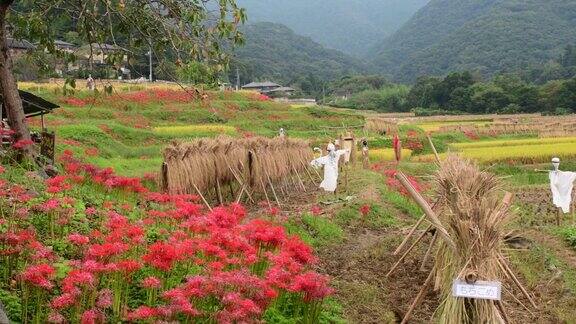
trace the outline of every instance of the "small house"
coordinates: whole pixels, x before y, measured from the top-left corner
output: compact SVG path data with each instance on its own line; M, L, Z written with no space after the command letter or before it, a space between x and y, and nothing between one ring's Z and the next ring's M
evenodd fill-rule
M271 82L267 81L265 82L254 82L247 84L243 86L242 87L243 90L248 90L257 91L264 94L265 93L274 89L280 88L282 86L281 85Z
M10 54L13 58L17 58L32 51L36 49L36 46L31 43L28 41L23 39L21 40L12 38L8 38L7 40L9 51L10 49Z

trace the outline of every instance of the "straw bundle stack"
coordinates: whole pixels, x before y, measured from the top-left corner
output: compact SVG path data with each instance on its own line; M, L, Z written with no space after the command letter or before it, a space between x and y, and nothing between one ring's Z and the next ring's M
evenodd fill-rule
M312 157L311 149L306 141L284 138L265 138L261 137L238 139L223 136L213 139L202 139L187 143L174 143L165 149L164 156L167 168L165 186L170 193L197 193L197 191L206 192L218 186L236 182L240 182L255 191L264 190L269 184L278 182L304 171Z
M488 300L457 298L452 297L452 285L454 279L460 279L471 283L477 280L498 281L509 275L504 270L501 252L504 245L504 227L510 219L508 211L510 201L506 198L503 203L500 197L500 182L493 174L480 171L475 164L451 154L440 166L435 179L440 200L439 219L454 243L455 249L441 239L436 252L434 268L435 289L440 291L442 303L437 312L438 323L501 323L505 321L505 314L501 304Z
M215 139L203 139L187 143L174 143L165 149L164 155L165 161L168 167L166 180L167 182L168 191L172 193L196 193L195 185L201 192L214 187L219 183L228 183L236 178L231 168L238 170L247 163L247 152L245 147L236 145L233 139L226 137L219 137Z

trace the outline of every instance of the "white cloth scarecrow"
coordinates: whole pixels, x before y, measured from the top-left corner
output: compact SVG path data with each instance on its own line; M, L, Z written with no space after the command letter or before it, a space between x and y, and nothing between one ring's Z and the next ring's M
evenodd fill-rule
M337 186L339 171L338 165L339 163L340 157L348 152L348 150L336 150L334 144L330 143L327 148L328 154L312 161L311 165L317 168L324 166L324 178L319 187L323 189L328 192L333 192L336 190Z
M560 160L557 158L555 158L551 161L554 167L554 171L550 171L549 174L550 183L553 199L553 204L557 207L561 209L565 213L569 213L572 200L572 193L576 179L576 172L567 172L559 170L559 166Z

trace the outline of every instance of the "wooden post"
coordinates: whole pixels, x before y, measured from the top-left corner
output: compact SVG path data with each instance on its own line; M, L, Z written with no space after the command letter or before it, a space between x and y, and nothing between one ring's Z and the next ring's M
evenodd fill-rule
M220 204L221 205L225 204L224 203L223 197L219 180L217 177L216 182L217 186L216 187L216 192L217 198Z
M163 162L162 167L161 173L162 181L162 187L163 191L167 193L169 188L168 177L168 164L165 162Z

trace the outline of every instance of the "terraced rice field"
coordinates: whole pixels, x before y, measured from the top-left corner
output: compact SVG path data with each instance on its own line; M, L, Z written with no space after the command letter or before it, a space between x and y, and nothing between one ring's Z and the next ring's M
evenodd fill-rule
M468 158L474 159L482 163L508 162L525 163L532 163L545 162L549 161L551 157L556 156L565 159L576 158L576 138L572 137L565 138L553 138L531 139L482 141L470 143L462 143L454 144L450 146L452 152L458 152ZM428 161L434 158L430 155L425 155L417 158L420 161Z
M211 137L220 134L224 134L232 136L236 134L236 130L234 127L226 125L188 125L184 126L171 126L155 127L154 130L155 133L161 135L175 136L188 137Z
M369 151L370 160L375 162L384 161L395 161L395 156L394 149L373 149ZM412 151L408 149L402 149L402 160L409 160L412 154Z

